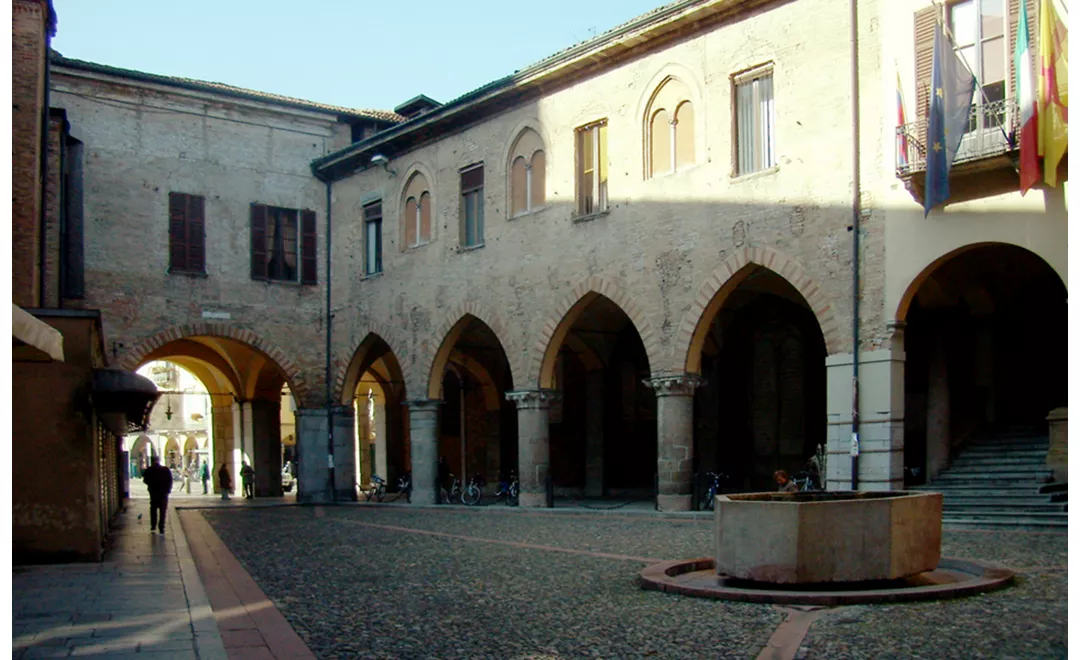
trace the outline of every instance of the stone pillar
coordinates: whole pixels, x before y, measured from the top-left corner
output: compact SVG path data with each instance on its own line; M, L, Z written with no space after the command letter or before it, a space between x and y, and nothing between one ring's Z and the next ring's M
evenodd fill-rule
M905 358L902 322L889 325L892 332L888 349L860 353L859 378L859 460L858 491L901 490L904 482L904 380ZM826 357L827 403L827 446L826 489L831 491L851 489L852 441L853 360L851 354L835 354Z
M280 401L261 399L257 399L244 404L251 414L250 435L254 447L252 465L255 472L254 479L254 495L260 497L278 497L282 496L281 475Z
M519 486L520 490L519 505L525 507L546 507L546 495L545 488L550 466L550 450L548 416L551 403L559 394L553 390L540 389L523 391L507 392L506 399L517 405L518 415L518 448Z
M319 503L328 502L333 499L330 487L328 463L328 439L327 412L325 408L298 408L295 413L296 420L297 456L297 502Z
M411 503L426 505L436 504L437 486L438 434L439 407L443 402L439 400L425 399L405 402L409 409L410 431L410 448L412 468L412 486Z
M1052 480L1059 483L1068 483L1067 454L1068 431L1067 424L1067 407L1060 407L1051 411L1047 418L1049 426L1049 448L1046 460L1046 465L1052 472Z
M332 407L332 419L334 450L334 479L335 501L356 501L357 497L355 456L356 446L355 425L353 407L349 405Z
M211 470L212 492L219 495L221 491L219 484L218 472L222 464L227 464L233 481L233 488L231 492L235 492L237 474L232 460L234 444L234 405L221 405L212 407L211 413L213 432L213 448L214 452Z
M693 407L695 389L704 384L704 380L694 374L657 377L645 381L646 385L653 389L657 398L657 470L659 477L658 509L662 511L689 511L692 505L693 477Z
M384 398L377 398L374 405L374 439L368 440L370 447L374 447L374 464L371 468L380 476L389 480L391 476L388 470L387 438L388 430L388 415L389 405ZM367 450L370 454L371 449Z
M604 371L597 369L586 372L586 403L585 420L586 442L586 472L585 495L589 497L599 497L603 496L604 480Z

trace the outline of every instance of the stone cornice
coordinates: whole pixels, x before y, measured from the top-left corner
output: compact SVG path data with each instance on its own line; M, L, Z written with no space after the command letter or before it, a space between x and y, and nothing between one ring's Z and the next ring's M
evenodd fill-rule
M642 380L644 384L654 390L657 397L672 396L692 396L697 388L706 385L706 380L694 374L682 374L658 377Z

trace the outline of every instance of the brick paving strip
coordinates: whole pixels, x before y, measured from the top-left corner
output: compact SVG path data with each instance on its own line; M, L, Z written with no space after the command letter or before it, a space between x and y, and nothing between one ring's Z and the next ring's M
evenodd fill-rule
M202 579L229 660L310 659L314 660L315 656L268 597L262 591L205 520L200 512L195 510L181 510L178 514L189 544L192 556Z
M776 609L787 613L785 620L779 625L757 657L757 660L793 660L798 652L801 644L813 623L823 612L823 608L818 607L776 606Z

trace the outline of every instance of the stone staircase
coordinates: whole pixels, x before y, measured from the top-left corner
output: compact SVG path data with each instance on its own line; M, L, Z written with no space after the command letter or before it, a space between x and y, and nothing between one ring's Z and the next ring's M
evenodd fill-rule
M1049 442L1045 432L1028 429L1011 429L995 433L968 445L932 483L911 489L943 492L943 527L950 528L1011 529L1057 531L1067 531L1067 492L1065 485L1046 486L1051 472L1044 465Z

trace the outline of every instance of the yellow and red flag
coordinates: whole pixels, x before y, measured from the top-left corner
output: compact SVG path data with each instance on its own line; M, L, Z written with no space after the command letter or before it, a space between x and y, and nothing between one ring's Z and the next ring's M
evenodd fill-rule
M1068 43L1067 8L1061 0L1042 0L1039 19L1040 27L1039 50L1040 60L1038 100L1038 121L1037 142L1038 154L1044 158L1044 179L1049 186L1057 186L1057 165L1068 149Z
M1025 194L1039 179L1038 132L1038 104L1034 88L1032 58L1028 32L1027 3L1021 0L1014 55L1014 65L1016 73L1016 86L1015 95L1018 102L1020 131L1019 140L1020 155L1019 170L1021 195Z

